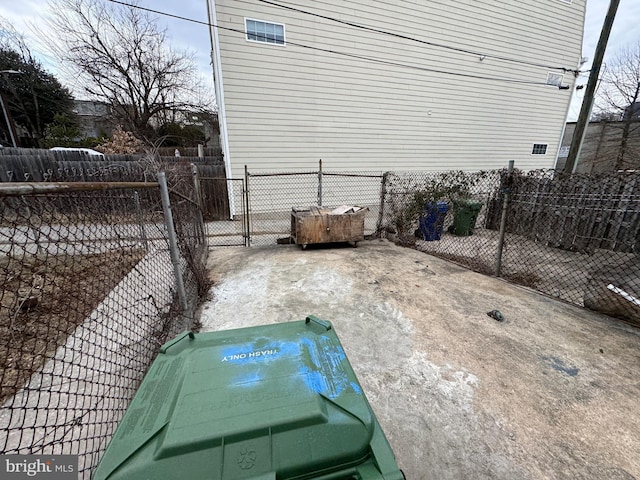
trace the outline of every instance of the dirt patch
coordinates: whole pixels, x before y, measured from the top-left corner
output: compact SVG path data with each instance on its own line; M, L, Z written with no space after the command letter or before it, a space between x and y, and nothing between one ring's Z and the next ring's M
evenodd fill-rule
M40 369L45 362L77 327L145 254L140 250L131 250L88 255L62 255L51 256L27 255L21 258L7 257L0 259L0 282L3 286L0 296L0 367L2 374L0 381L0 401L16 393L34 372Z

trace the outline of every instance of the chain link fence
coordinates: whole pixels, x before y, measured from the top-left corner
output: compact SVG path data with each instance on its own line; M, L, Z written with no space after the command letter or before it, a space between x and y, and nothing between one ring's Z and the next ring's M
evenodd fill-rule
M637 255L640 244L640 172L617 172L589 175L579 174L563 175L553 171L536 171L527 173L517 172L505 179L509 185L509 199L502 272L506 278L562 300L635 322L640 324L640 264ZM505 196L501 195L492 203L494 211ZM487 223L489 228L498 228L497 221Z
M3 287L0 293L0 453L5 454L79 454L79 478L88 479L159 347L168 338L194 325L198 300L207 290L205 264L207 251L201 211L195 199L181 191L165 192L171 206L164 201L158 184L44 184L0 184L0 277Z
M88 478L161 343L185 328L196 328L195 308L208 289L205 267L207 248L234 245L271 245L291 239L291 208L318 205L332 208L344 205L366 207L365 232L370 238L384 237L486 274L496 275L571 303L640 323L640 263L636 257L640 240L640 173L626 172L595 175L563 175L553 171L518 172L506 169L486 172L326 172L320 166L316 172L247 173L244 180L200 176L196 167L183 166L167 174L171 190L162 190L162 174L154 184L0 184L0 274L3 286L0 296L0 402L0 444L2 453L80 453L81 478Z
M246 192L244 179L235 179L208 177L199 177L200 188L202 199L207 241L210 247L248 246L248 218L246 214Z
M423 172L326 172L320 163L318 171L298 172L246 172L249 245L270 245L291 241L291 207L352 205L366 207L365 232L369 237L385 237L394 241L455 262L484 274L496 275L559 299L635 322L640 322L640 266L636 257L640 237L640 172L617 172L593 175L565 175L552 170L521 172L517 170Z
M382 173L372 172L324 172L320 170L311 172L247 173L249 229L251 246L275 245L278 241L288 243L291 232L291 216L292 208L315 206L322 206L332 208L344 205L365 207L365 235L376 235L381 197L381 187Z
M380 227L382 235L397 242L452 261L482 273L501 276L512 282L529 287L556 298L640 324L640 264L636 255L640 237L640 172L627 172L593 175L564 175L551 170L524 173L506 170L479 172L405 173L388 173L384 187L384 210Z

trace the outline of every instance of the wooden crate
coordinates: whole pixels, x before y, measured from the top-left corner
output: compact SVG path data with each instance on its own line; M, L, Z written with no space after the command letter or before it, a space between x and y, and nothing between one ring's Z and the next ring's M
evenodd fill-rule
M364 240L364 221L366 209L361 209L355 212L347 213L332 213L331 209L320 207L310 207L308 208L293 208L291 215L291 236L294 243L299 244L304 248L310 244L342 242L352 242L356 247L358 241Z

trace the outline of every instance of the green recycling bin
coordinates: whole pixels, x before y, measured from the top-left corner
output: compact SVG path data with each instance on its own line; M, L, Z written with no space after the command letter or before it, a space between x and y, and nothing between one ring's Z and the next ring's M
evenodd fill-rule
M460 236L469 236L473 234L478 215L482 207L482 203L471 199L458 199L453 201L453 210L454 216L453 223L449 229L450 233Z
M403 474L398 468L392 451L354 373L331 323L309 316L305 320L264 326L198 334L186 332L165 344L147 374L93 475L93 480L151 479L228 480L332 479L337 480L403 480Z

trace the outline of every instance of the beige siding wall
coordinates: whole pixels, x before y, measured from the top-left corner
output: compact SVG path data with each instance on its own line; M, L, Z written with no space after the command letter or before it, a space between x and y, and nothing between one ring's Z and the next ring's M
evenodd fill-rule
M240 176L245 163L251 171L281 169L315 169L321 157L327 170L422 170L502 168L513 158L519 168L553 167L571 91L548 86L501 82L382 64L303 48L296 43L425 68L461 74L545 83L549 68L500 61L390 37L264 4L256 0L215 0L219 25L244 31L244 17L286 24L286 47L246 41L243 33L219 30L231 162L234 176ZM575 68L580 57L585 0L539 0L379 1L307 0L285 3L307 10L433 42L548 65ZM548 143L547 155L531 155L532 143ZM565 73L564 82L573 87L574 76Z

